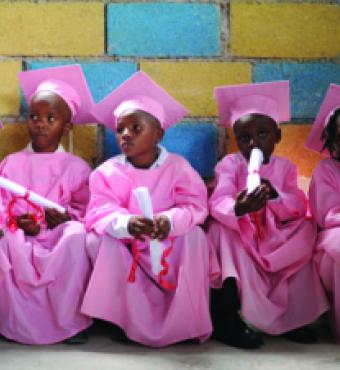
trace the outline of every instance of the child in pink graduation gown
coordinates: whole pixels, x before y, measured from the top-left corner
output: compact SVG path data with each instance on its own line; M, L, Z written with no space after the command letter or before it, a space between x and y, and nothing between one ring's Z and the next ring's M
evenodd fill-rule
M88 183L90 168L83 160L65 151L60 144L61 135L67 134L71 127L71 122L78 123L91 121L88 110L92 107L93 103L80 65L67 66L23 72L19 73L19 80L29 105L28 130L32 141L26 149L6 157L0 165L0 175L13 181L64 207L67 212L61 213L54 209L45 209L44 219L40 219L38 210L23 199L13 200L13 195L7 191L1 190L2 201L5 209L8 207L7 224L8 228L5 237L0 240L1 260L7 262L0 265L0 333L9 339L28 344L48 344L58 342L73 336L87 328L92 320L80 312L80 305L90 272L90 267L85 248L86 233L83 223L79 222L83 219L89 196ZM12 201L13 207L9 206Z
M208 298L209 288L208 263L208 247L205 235L198 225L204 222L207 215L207 195L205 186L200 177L184 158L167 152L165 148L158 145L163 135L163 130L177 122L186 114L186 110L142 72L138 72L114 91L94 108L94 114L101 122L114 129L122 154L107 161L94 171L90 178L90 199L86 219L87 228L93 231L92 238L99 237L100 244L97 252L90 252L94 257L94 267L82 308L85 314L111 322L119 326L131 340L153 347L160 347L188 339L197 338L202 342L211 335ZM145 218L132 191L141 186L146 187L150 194L154 215L153 219ZM151 271L149 249L150 239L161 240L162 270L156 275Z
M212 248L213 275L212 286L217 289L212 292L212 312L215 338L235 347L256 348L263 344L261 335L250 328L240 319L239 310L243 317L256 328L268 334L276 335L289 332L288 337L293 340L306 343L315 341L316 337L310 329L304 326L312 322L328 308L327 302L312 260L316 231L314 224L305 218L306 208L306 200L304 194L297 186L297 172L295 166L286 159L272 155L275 145L281 140L281 132L278 123L289 120L289 87L288 80L270 83L220 87L215 90L222 125L232 125L240 153L227 155L216 167L216 186L210 199L210 211L214 220L210 226L208 235ZM264 162L260 169L261 184L251 193L247 194L246 184L248 172L248 162L251 151L255 146L263 152Z
M317 239L315 260L317 264L322 281L328 292L331 299L331 323L337 342L340 343L340 245L339 241L340 237L340 85L331 84L317 116L306 144L307 147L318 152L329 154L329 158L322 160L315 169L310 186L309 195L311 212L319 227L318 239Z

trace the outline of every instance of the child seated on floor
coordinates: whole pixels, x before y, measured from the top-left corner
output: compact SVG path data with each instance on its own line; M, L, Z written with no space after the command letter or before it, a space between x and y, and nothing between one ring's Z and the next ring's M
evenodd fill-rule
M1 189L1 195L4 208L8 210L7 219L7 230L0 242L1 265L0 272L0 333L8 339L28 344L48 344L58 342L73 337L71 342L84 341L84 336L74 336L88 327L92 320L80 312L80 305L90 272L90 267L85 248L86 232L82 221L89 198L88 183L90 168L83 160L72 154L65 152L60 143L62 136L67 134L71 128L71 122L78 124L92 121L89 112L94 103L89 91L80 65L71 65L23 72L19 73L19 80L29 106L29 114L27 126L31 142L24 150L7 156L0 165L0 175L58 204L66 209L65 214L54 209L38 209L24 197L17 198L7 191Z
M322 281L331 299L331 310L330 312L331 324L337 342L340 343L340 246L339 242L340 234L340 85L331 84L313 125L305 146L311 149L329 156L320 162L314 171L311 182L309 191L310 207L312 214L317 223L319 230L316 246L316 253L315 260L317 264Z
M329 307L313 263L313 255L316 232L314 224L305 217L307 204L305 195L297 186L297 169L289 160L272 155L275 147L281 138L280 122L289 120L289 84L287 80L269 83L219 87L214 90L218 105L221 125L232 127L240 153L226 155L216 166L216 185L209 201L211 215L214 219L209 227L208 236L212 250L212 297L211 308L215 338L229 345L245 348L257 348L263 344L261 334L247 326L240 315L249 323L259 330L272 335L284 334L292 340L305 343L314 342L317 336L306 326L317 318ZM248 162L253 148L259 148L263 153L264 161L259 171L261 183L248 195L246 187L248 171Z
M179 121L186 114L186 110L143 72L138 72L110 94L94 108L93 113L99 121L116 131L116 138L122 154L107 160L90 175L90 200L86 217L86 226L91 231L89 247L94 263L94 267L82 307L82 312L90 316L108 321L120 327L129 339L153 347L160 347L189 339L205 340L210 336L212 328L209 313L208 247L205 234L198 225L203 223L207 215L207 194L205 185L198 174L185 159L178 155L170 153L159 144L165 129ZM153 218L143 216L134 193L140 187L146 188L150 195L154 214ZM150 265L150 243L155 240L161 241L157 247L161 255L161 270L155 274ZM97 244L92 240L97 237Z

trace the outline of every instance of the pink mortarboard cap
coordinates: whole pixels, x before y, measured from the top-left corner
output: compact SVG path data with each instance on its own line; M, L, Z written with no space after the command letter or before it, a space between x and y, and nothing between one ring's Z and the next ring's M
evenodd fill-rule
M305 143L306 147L315 151L321 152L324 144L321 138L322 133L327 124L330 117L337 108L340 108L340 85L330 84L330 85L316 117L309 135ZM322 154L328 154L327 149Z
M18 75L19 81L27 101L29 103L35 94L42 91L49 91L54 93L61 97L70 108L72 115L72 123L77 124L86 123L90 123L94 121L93 117L91 116L90 111L94 104L94 102L81 67L78 63L73 65L70 65L33 70L20 72Z
M186 108L179 103L173 98L162 88L158 85L145 73L141 71L136 73L114 90L100 102L94 106L91 112L98 121L116 131L116 125L118 117L124 113L131 111L140 110L148 113L158 119L163 129L166 129L178 122L187 114Z
M250 114L262 114L270 117L277 123L288 121L290 120L290 106L289 81L276 81L274 82L258 83L216 87L214 91L218 107L220 119L220 125L228 127L233 127L234 123L243 116Z

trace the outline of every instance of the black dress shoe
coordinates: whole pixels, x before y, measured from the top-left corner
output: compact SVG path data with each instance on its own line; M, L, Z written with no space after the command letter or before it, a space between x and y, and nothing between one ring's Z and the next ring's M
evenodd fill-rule
M112 325L110 329L110 334L111 340L124 344L132 344L133 342L128 338L123 330L119 327L120 326Z
M255 349L260 347L264 344L263 339L261 334L248 327L236 312L232 317L228 317L224 323L224 324L214 328L214 331L211 337L223 343L234 347L246 349Z
M312 344L318 342L318 336L315 331L314 331L308 326L305 326L298 328L288 332L283 335L283 336L289 340L297 343L306 344Z
M0 334L0 341L8 342L11 343L15 342L15 341L8 338Z
M71 345L78 345L85 344L88 342L88 338L87 331L85 330L78 333L71 337L64 340L63 343Z

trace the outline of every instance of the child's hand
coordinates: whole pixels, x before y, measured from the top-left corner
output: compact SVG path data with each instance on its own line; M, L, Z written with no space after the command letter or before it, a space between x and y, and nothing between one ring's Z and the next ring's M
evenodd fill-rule
M134 237L139 240L143 241L146 239L142 236L151 236L154 232L154 224L152 220L147 218L143 216L132 216L129 221L128 226L128 232Z
M28 214L24 214L16 217L16 220L18 227L24 231L25 235L31 236L35 236L39 234L40 230L40 224L36 222L32 216L33 215Z
M167 238L170 231L171 227L168 217L164 215L159 215L154 217L154 231L151 236L154 240L155 239L163 240Z
M247 195L247 191L246 189L240 192L237 196L235 206L235 216L242 216L248 213L255 212L263 208L266 204L266 203L270 196L269 193L269 187L265 184L259 186L251 193Z
M46 208L45 211L45 218L47 225L49 229L53 229L60 224L70 220L72 220L67 212L63 213L60 212L55 209L51 208Z
M274 199L278 197L278 194L276 190L268 179L262 178L261 179L261 184L263 184L268 187L269 191L269 199Z

